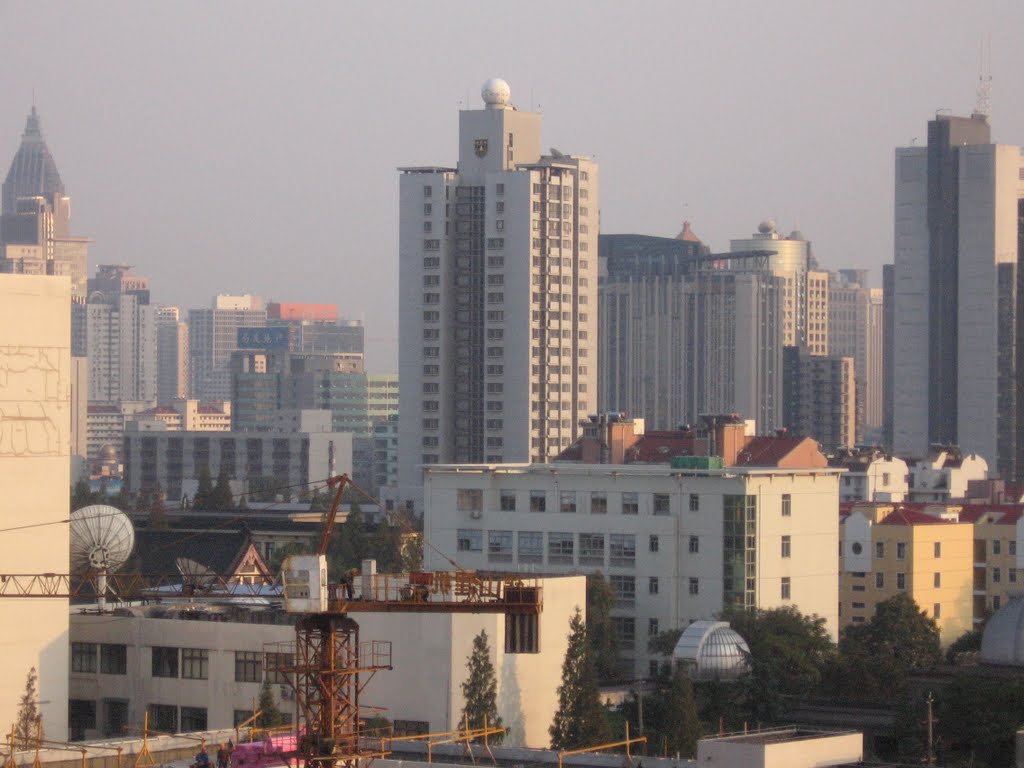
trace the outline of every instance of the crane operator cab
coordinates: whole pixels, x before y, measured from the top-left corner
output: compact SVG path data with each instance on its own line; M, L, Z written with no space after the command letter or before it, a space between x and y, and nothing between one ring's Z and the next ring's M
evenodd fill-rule
M285 610L289 613L311 614L328 612L328 584L326 555L291 555L285 559L282 570Z

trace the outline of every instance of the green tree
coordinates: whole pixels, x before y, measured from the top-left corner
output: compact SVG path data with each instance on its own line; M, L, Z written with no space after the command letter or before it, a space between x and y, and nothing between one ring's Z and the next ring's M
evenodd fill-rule
M122 482L117 495L115 497L113 505L120 510L126 512L136 511L136 499L130 491L128 487L127 483Z
M192 507L197 510L208 510L213 508L213 486L212 477L208 466L204 466L201 471L198 480L198 486L192 501Z
M148 521L149 527L154 530L163 530L168 528L164 494L158 486L149 496L147 501Z
M678 754L684 758L696 758L697 743L702 734L693 685L685 668L681 665L676 665L671 678L670 695L667 704L666 752L670 755Z
M585 624L578 607L570 622L568 645L563 665L562 682L558 689L559 705L549 729L552 749L573 749L607 742L611 736L607 715L601 703L595 664L588 644Z
M666 661L672 657L675 647L678 642L683 630L679 629L672 629L662 631L655 635L650 637L648 641L648 649L649 653L664 656Z
M836 688L854 692L858 698L888 702L896 701L903 695L911 670L937 665L942 659L939 631L934 620L926 615L905 592L877 604L875 614L868 623L849 625L840 636Z
M752 723L775 724L784 719L789 708L815 691L821 684L832 664L835 649L822 617L805 615L792 606L766 610L729 608L721 616L748 643L750 672L745 678L747 717Z
M260 728L270 728L284 724L284 716L278 707L274 698L271 684L268 679L264 679L260 692L257 707L259 711L259 715L256 722L256 726Z
M20 699L16 717L14 740L17 749L27 750L34 745L41 732L41 722L42 718L38 704L38 679L36 668L32 667L28 673L24 691Z
M979 768L1014 765L1015 734L1024 716L1024 682L1004 677L996 678L985 678L975 674L960 674L950 684L936 693L937 732L942 746L942 763L952 765L970 765Z
M463 720L471 728L484 727L485 721L488 726L501 727L502 721L497 712L497 681L486 631L482 631L474 638L472 650L467 662L467 676L461 687L465 702L462 714ZM500 743L501 737L490 737L491 743Z
M361 568L362 560L372 556L372 548L369 531L364 517L358 504L352 503L346 521L340 525L334 533L329 547L331 568L334 574L340 574L346 570L353 568Z
M212 491L210 496L211 508L217 510L225 510L234 508L234 501L228 475L226 469L222 468L219 473L216 484Z
M983 627L972 629L967 631L950 644L946 650L946 662L950 664L955 664L960 663L965 656L970 656L980 651L983 632Z
M72 488L71 497L71 511L77 510L89 505L94 504L101 503L105 500L103 494L91 491L89 483L85 478L80 478Z
M614 590L603 573L597 572L586 577L586 597L587 605L586 632L590 653L593 659L598 679L602 683L615 681L619 676L619 640L617 631L611 617L611 611L614 606L616 597Z

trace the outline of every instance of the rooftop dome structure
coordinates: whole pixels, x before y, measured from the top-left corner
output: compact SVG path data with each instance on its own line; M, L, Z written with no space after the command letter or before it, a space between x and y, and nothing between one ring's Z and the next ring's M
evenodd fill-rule
M988 664L1024 667L1024 597L1016 597L991 616L985 627L982 638L980 653L980 662Z
M510 88L507 82L499 78L489 78L483 85L481 91L481 95L486 105L491 106L503 106L509 103L510 97Z
M685 665L692 680L699 681L720 680L725 681L737 679L748 671L747 655L749 654L749 647L744 639L725 622L703 620L692 623L681 635L673 651L673 660Z

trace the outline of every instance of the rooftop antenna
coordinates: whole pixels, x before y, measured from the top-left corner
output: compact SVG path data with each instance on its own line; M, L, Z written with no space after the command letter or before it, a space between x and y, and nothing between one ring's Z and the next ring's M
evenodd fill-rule
M991 69L991 34L983 36L981 41L979 63L979 73L976 104L973 115L988 119L991 114L991 84L992 80Z

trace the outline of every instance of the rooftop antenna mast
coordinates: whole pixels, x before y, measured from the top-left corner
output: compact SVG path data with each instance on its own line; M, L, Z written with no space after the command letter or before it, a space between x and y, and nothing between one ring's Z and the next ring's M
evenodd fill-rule
M988 119L991 115L991 84L992 80L991 69L991 34L983 36L980 48L979 75L976 104L974 114Z

